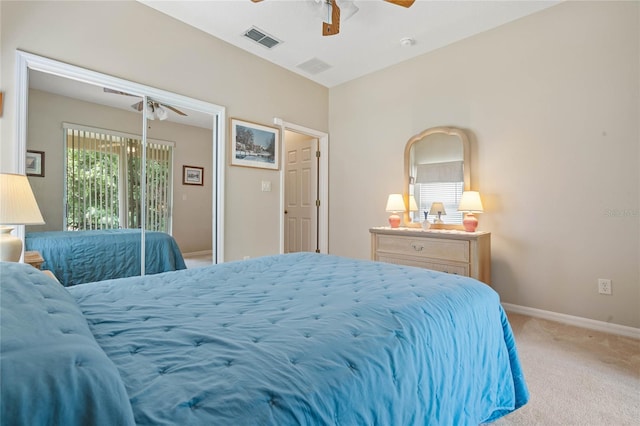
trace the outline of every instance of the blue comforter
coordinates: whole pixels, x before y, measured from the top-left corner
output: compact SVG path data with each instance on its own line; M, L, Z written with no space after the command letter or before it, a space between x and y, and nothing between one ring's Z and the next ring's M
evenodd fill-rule
M40 252L45 261L42 268L52 271L58 280L65 286L117 278L141 275L141 230L125 229L108 230L56 232L32 232L27 234L25 241L26 250L35 250ZM146 231L145 236L145 274L151 274L187 268L176 241L167 233Z
M275 256L157 275L87 284L68 288L81 309L96 340L119 371L130 400L137 425L473 425L493 420L527 403L528 393L516 351L513 335L496 293L489 287L473 279L415 268L307 253Z

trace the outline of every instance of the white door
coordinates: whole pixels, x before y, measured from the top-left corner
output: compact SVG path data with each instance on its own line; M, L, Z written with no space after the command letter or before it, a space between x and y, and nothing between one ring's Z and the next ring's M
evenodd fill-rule
M315 252L318 248L318 207L316 203L318 191L318 160L316 154L318 143L318 139L286 130L285 135L285 182L284 253L299 252Z

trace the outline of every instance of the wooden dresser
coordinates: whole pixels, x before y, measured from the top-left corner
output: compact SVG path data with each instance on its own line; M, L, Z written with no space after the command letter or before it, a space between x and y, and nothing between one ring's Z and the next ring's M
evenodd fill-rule
M471 277L490 285L491 281L491 232L469 232L453 230L424 230L417 228L400 228L376 227L370 229L371 237L371 255L373 260L403 265L414 266Z

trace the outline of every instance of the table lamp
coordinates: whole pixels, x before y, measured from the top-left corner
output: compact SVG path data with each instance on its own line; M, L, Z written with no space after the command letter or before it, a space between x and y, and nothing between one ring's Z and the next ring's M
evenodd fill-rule
M415 195L410 195L409 198L409 211L411 212L415 212L419 211L416 200L414 196Z
M405 205L402 194L390 194L388 198L386 207L386 211L392 213L388 218L391 228L398 228L400 224L401 219L398 213L406 211Z
M483 213L483 207L479 193L476 191L465 191L462 195L458 208L458 211L465 212L463 223L464 229L468 232L475 232L478 225L478 220L473 213Z
M434 221L435 224L442 224L443 222L441 218L442 215L446 215L446 212L444 206L442 202L433 202L430 209L429 214L433 216L437 216L437 217Z
M22 252L23 244L21 239L11 234L14 228L6 225L36 225L45 223L39 209L27 177L23 175L4 173L0 173L0 261L19 262Z

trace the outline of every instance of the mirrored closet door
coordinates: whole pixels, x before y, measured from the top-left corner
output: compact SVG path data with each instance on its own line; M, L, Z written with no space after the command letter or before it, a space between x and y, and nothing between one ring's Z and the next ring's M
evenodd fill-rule
M23 52L18 52L18 91L16 161L18 172L27 173L47 225L26 228L26 232L69 232L93 230L135 230L140 236L141 259L167 254L153 253L155 233L172 234L183 253L209 254L211 264L223 261L222 245L224 153L224 108L208 103L91 71ZM31 161L35 158L42 163L40 173L31 173ZM140 264L140 273L144 273L154 266L147 261ZM184 170L191 170L192 181L184 179Z

